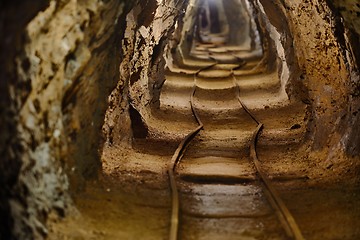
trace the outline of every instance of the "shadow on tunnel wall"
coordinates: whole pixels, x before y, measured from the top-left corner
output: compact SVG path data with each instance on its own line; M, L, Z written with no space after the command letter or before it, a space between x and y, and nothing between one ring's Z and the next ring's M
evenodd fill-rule
M142 66L134 65L137 69L127 75L119 70L121 60L125 58L122 43L127 44L127 54L143 51L145 45L149 51L157 45L159 50L165 45L169 32L165 24L155 45L151 35L144 38L140 35L141 26L151 25L154 19L151 11L135 20L135 29L131 40L124 43L126 15L138 2L127 1L124 9L119 4L126 1L104 1L106 8L87 6L85 1L79 1L80 14L76 12L74 1L63 1L46 14L49 24L54 19L53 28L41 28L33 34L34 39L24 33L27 25L39 12L45 10L49 5L49 0L19 1L2 0L0 4L0 32L2 36L0 42L0 186L0 239L15 239L13 227L15 220L18 227L16 238L25 239L30 236L36 236L40 239L46 236L45 224L48 212L54 209L62 215L68 203L68 178L73 191L82 189L87 179L96 178L100 167L99 150L103 144L101 130L104 120L108 97L116 85L127 85L127 82L118 83L119 79L125 76L125 81ZM336 111L335 119L321 126L321 122L328 117L318 113L316 109L319 105L310 104L314 120L310 130L319 132L318 128L326 128L325 132L314 137L319 146L325 147L320 138L332 138L335 133L340 136L331 141L327 147L334 146L343 140L348 153L355 156L360 155L360 100L358 70L360 56L358 32L348 27L349 21L344 24L339 14L348 14L345 5L330 5L335 17L335 36L342 51L339 61L346 62L346 50L352 49L351 55L355 57L355 62L348 62L349 81L340 86L342 93L349 97L347 102L330 107L328 112ZM294 23L305 24L309 17L304 15L304 20L299 19L298 13L316 13L315 1L311 1L311 5L304 5L304 10L295 9L290 1L278 1L274 4L266 0L261 0L270 21L283 35L284 48L289 56L286 60L292 74L288 91L298 95L301 100L312 103L316 100L314 96L307 96L308 88L321 92L319 85L312 85L317 79L309 80L305 70L308 65L298 51L302 47L306 49L305 31ZM57 39L68 35L71 47L58 59L51 59L46 51L37 43L37 39L48 39L54 48L59 48ZM74 13L73 23L79 37L71 40L73 32L62 29L63 36L55 34L61 32L54 23L68 13ZM152 66L145 59L139 76L152 76L159 71L160 61L162 51L156 50ZM134 87L131 93L138 105L136 113L143 114L146 101L151 101L151 96L142 102ZM135 17L146 8L154 10L155 1L142 1ZM115 99L109 104L118 105L129 99ZM319 15L329 14L322 2ZM54 84L63 85L66 79L67 84L65 88L56 88ZM123 94L124 88L118 88L116 93ZM329 24L328 19L324 17L321 21ZM330 76L332 80L339 81L338 77ZM327 39L322 35L318 43ZM53 103L45 103L54 96ZM136 44L132 51L130 44ZM323 86L329 82L319 82ZM141 91L149 91L144 86ZM40 187L44 181L45 189ZM35 58L38 65L32 63ZM44 195L44 189L50 191ZM170 8L163 6L163 11ZM25 120L34 119L33 123ZM329 46L333 49L339 46ZM335 72L340 69L331 69Z
M22 196L17 193L15 188L22 163L22 154L24 150L21 145L18 136L17 128L18 120L17 115L22 103L27 97L30 91L28 84L21 82L16 73L15 57L23 47L24 41L24 31L27 23L33 19L38 12L48 7L48 0L41 0L32 2L5 0L0 2L0 34L2 37L0 39L0 157L0 186L0 239L14 239L12 231L13 223L9 201L10 197L21 201ZM16 90L16 96L10 92L12 88ZM19 15L19 9L24 9L23 13Z

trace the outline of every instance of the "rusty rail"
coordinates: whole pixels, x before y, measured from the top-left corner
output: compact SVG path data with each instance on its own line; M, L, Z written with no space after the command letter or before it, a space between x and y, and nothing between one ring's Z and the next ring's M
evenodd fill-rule
M187 147L190 143L200 131L203 127L203 124L195 108L194 102L194 98L196 91L196 82L197 76L200 72L204 70L212 67L218 63L214 63L198 70L194 75L194 85L190 97L190 103L192 112L198 124L198 127L189 133L180 143L174 153L168 167L168 174L169 178L172 197L172 204L171 223L169 239L172 240L177 240L178 237L179 215L180 204L178 191L175 177L176 167L182 158L185 152Z
M268 178L261 168L261 164L258 158L256 149L257 145L258 138L264 126L249 109L240 98L240 88L233 70L232 71L232 75L235 85L237 89L237 98L240 104L248 115L257 123L257 127L254 132L251 140L250 151L250 156L253 162L258 175L260 179L264 186L265 194L272 207L273 207L285 231L289 238L297 240L304 240L302 233L290 211L289 210Z
M269 180L264 172L262 171L261 164L258 158L256 149L258 137L264 126L249 109L243 102L240 97L240 88L233 70L241 67L247 63L242 62L239 66L231 70L232 75L237 91L237 98L239 102L248 115L257 123L257 127L252 136L250 148L250 156L253 162L259 178L264 186L264 191L267 198L271 205L274 209L285 231L289 238L297 240L305 240L294 218ZM201 69L194 74L194 85L190 97L190 103L192 112L198 124L198 127L190 132L180 143L174 153L168 167L168 172L172 197L172 202L171 223L169 240L178 240L179 219L180 205L179 195L175 177L176 167L179 163L184 155L188 146L198 133L202 130L204 126L194 106L194 98L196 91L196 81L198 74L202 71L210 68L219 63L216 62Z

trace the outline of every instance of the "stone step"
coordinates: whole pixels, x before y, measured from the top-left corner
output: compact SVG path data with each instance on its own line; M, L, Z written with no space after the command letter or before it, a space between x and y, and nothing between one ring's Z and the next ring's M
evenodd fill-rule
M262 48L261 47L257 49L251 50L246 46L236 45L228 45L224 46L221 46L221 48L225 48L227 51L234 52L243 52L247 53L257 51L262 51Z
M236 52L228 51L225 49L219 49L225 52L218 52L219 50L215 48L211 48L207 50L197 50L199 49L192 50L187 58L181 58L179 54L181 53L177 52L178 55L174 57L175 62L179 65L186 68L187 67L191 68L198 67L203 67L215 61L221 64L239 64L240 60L238 59L244 60L248 62L257 62L261 61L262 57L262 50L250 51L240 51Z
M251 119L248 114L246 114L239 104L235 106L239 109L235 110L230 108L227 110L230 112L222 111L225 109L221 109L211 108L208 112L208 109L201 109L196 106L195 108L201 119L204 124L208 127L210 127L206 125L214 126L227 124L225 125L230 126L235 125L246 122ZM176 108L178 109L163 106L159 109L154 109L152 114L150 118L154 120L150 121L161 121L161 124L172 124L181 125L195 122L195 119L190 107L190 101L189 106L185 108Z
M272 93L279 91L280 87L280 81L278 80L277 73L273 73L269 74L263 74L256 76L244 76L236 77L241 92L244 97L248 96L254 92L258 92L257 96L258 95L264 95L269 92ZM161 93L165 95L175 96L179 94L184 94L183 98L188 98L191 91L195 83L194 78L188 75L182 76L178 76L178 74L170 74L166 76L166 80L163 85ZM205 90L212 90L206 95L215 96L211 98L216 98L216 95L213 95L214 91L232 90L236 86L232 77L216 78L212 78L196 77L197 95L198 96L200 91L206 94Z
M212 66L212 69L219 70L231 70L237 68L243 64L239 63L235 63L231 64L225 63L220 63L216 64L213 68Z
M238 145L234 144L231 146L226 147L228 148L220 148L217 144L217 146L210 147L204 143L202 147L197 144L198 140L193 140L195 141L192 141L185 154L185 158L206 158L210 156L223 158L242 159L248 158L250 153L248 147L239 147ZM249 141L244 142L243 146L244 145L249 144Z
M243 45L221 45L221 46L214 44L205 44L197 43L194 48L195 50L212 52L213 53L226 53L233 52L238 53L236 52L252 53L256 52L257 53L262 52L262 48L260 47L256 49L251 50L247 44Z
M190 100L192 92L192 87L184 87L180 88L169 86L170 85L165 83L162 90L160 94L160 106L159 104L160 111L168 112L168 113L172 112L175 114L182 115L186 114L186 115L190 114L191 115L192 114Z
M212 119L216 120L227 119L233 119L238 118L241 123L244 119L248 119L246 116L246 112L244 112L242 107L234 96L235 89L233 92L229 95L228 99L220 100L211 100L202 95L203 99L197 98L199 97L194 98L194 105L196 110L202 119Z
M262 49L257 49L253 51L232 51L231 54L236 57L247 61L259 61L261 60L263 56L263 52Z
M261 89L258 90L260 91L245 91L240 89L240 97L243 103L251 110L257 110L261 111L263 109L270 109L268 108L274 109L283 108L291 104L286 93L278 89L270 89L270 91L261 91Z
M204 78L225 78L230 77L232 73L228 70L211 69L207 69L202 71L198 74L199 77Z
M196 77L196 85L198 89L207 90L220 90L229 89L235 87L235 83L232 77L218 78L210 78Z
M262 102L257 99L254 99L243 97L242 101L246 103L248 107L259 120L264 123L267 128L290 128L297 124L304 126L304 120L306 113L306 105L302 103L298 103L282 102L280 98L276 99L279 101L270 102L271 98L266 99ZM196 93L194 100L194 106L204 124L213 126L222 125L227 126L247 123L251 119L241 106L237 99L233 99L224 101L215 101L199 99ZM189 90L187 94L189 96L187 100L182 96L174 94L165 101L161 101L159 109L153 112L154 118L161 120L170 124L175 121L178 125L184 122L194 122L194 118L190 104L190 97L191 91Z
M235 76L252 76L267 73L268 71L268 70L265 66L261 65L259 67L259 62L251 62L239 69L234 70L233 72Z
M288 238L282 227L278 219L275 215L247 218L234 218L225 216L221 218L209 218L198 216L182 214L182 222L180 230L180 239L185 240L217 240L221 239L232 240L249 240L262 239L275 240L288 239Z
M271 73L266 73L257 75L243 76L236 76L236 79L242 93L243 92L261 91L264 92L273 92L279 90L280 86L280 82L276 72ZM163 85L162 92L171 91L176 92L188 88L192 89L195 83L193 75L185 75L174 73L168 73L166 76L166 80ZM213 78L209 78L198 76L196 79L196 84L199 88L204 89L208 89L212 90L217 89L221 90L222 89L233 88L235 85L234 80L232 76Z
M191 143L187 151L190 155L197 156L202 156L211 152L215 155L224 155L233 157L234 156L233 152L238 151L247 151L251 143L251 139L255 128L243 130L241 129L235 130L208 130L200 133ZM276 129L264 129L261 134L257 142L259 147L266 146L284 146L292 144L298 144L303 141L306 131L305 127L297 129L280 128ZM189 133L197 127L185 129L183 129L156 127L149 126L148 134L146 141L151 145L162 146L156 143L168 142L175 146L181 142L185 137Z
M255 61L259 62L262 59L263 55L262 49L260 49L253 51L229 51L224 48L222 49L210 48L206 50L199 50L197 49L193 51L191 51L189 56L193 58L194 60L198 59L202 59L206 56L209 61L212 59L216 60L220 63L238 63L240 58L241 59L247 61Z
M213 64L215 62L211 59L208 59L208 61L204 61L204 59L190 58L185 58L180 62L178 62L179 65L186 68L192 68L200 69L206 67L207 67Z
M266 67L262 66L263 67L258 67L259 61L250 61L244 66L239 69L233 71L236 76L251 75L255 75L260 74L268 72L267 71ZM198 66L194 65L190 67L190 66L183 65L176 63L175 63L170 66L168 66L168 71L172 73L182 74L194 76L197 72L203 68L203 66ZM233 67L238 65L238 62L234 62L236 63L224 64L220 63L218 67L216 65L209 69L214 70L218 70L222 71L222 74L225 75L225 73L228 77L230 74L228 73ZM210 61L208 65L211 65ZM203 59L198 59L201 60Z
M213 48L215 47L209 48L207 48L207 51L211 53L224 54L229 54L230 52L226 47L222 46L223 47L219 47Z
M238 57L232 54L233 53L221 54L211 53L210 55L212 59L219 63L226 64L224 63L231 64L237 63L239 62Z
M198 102L200 106L214 105L214 109L217 106L226 105L231 103L237 100L237 94L238 90L234 84L230 85L231 84L226 84L227 88L218 89L214 88L215 89L210 89L196 88L196 90L194 98ZM241 106L235 106L237 109ZM226 87L225 84L224 82L224 87Z
M256 218L268 216L273 214L273 211L263 194L263 189L256 183L243 185L243 184L230 185L218 184L180 184L181 210L183 214L196 217L209 218Z
M172 73L179 74L191 75L192 77L197 73L200 68L195 68L193 69L189 68L185 68L180 66L176 64L174 64L170 66L167 66L169 71Z
M195 182L228 183L244 183L254 181L256 180L256 174L251 162L247 159L242 159L232 158L213 156L204 156L206 157L194 158L188 157L184 158L178 166L177 171L181 179L188 181Z
M167 72L165 75L165 81L163 85L164 86L168 85L170 87L175 87L182 88L186 87L191 88L194 86L194 75L189 74L189 75L178 73ZM163 92L163 89L162 90Z
M204 124L204 128L192 142L187 151L192 156L204 156L204 153L212 152L213 155L220 156L237 157L239 153L248 150L253 132L256 128L256 124L244 110L240 109L237 113L230 115L228 113L212 115L207 111L198 111L201 118ZM258 146L286 146L290 144L298 144L302 142L306 133L306 105L299 103L294 103L280 108L268 108L254 110L253 114L264 124L264 128L258 140ZM157 112L155 111L151 117L144 120L148 129L148 135L146 141L157 149L161 149L164 142L176 147L184 137L198 126L197 122L191 112L182 115L178 112Z
M199 99L195 96L194 103L195 108L206 128L207 127L213 128L217 126L229 127L231 128L235 127L239 128L241 124L252 121L250 117L241 106L238 101L234 99L230 101L207 101ZM266 102L257 105L248 103L248 107L257 118L265 125L266 129L283 129L300 128L296 126L300 124L300 127L305 128L306 105L302 103L292 103L275 105L271 105ZM190 96L186 102L183 98L179 97L181 102L174 102L172 106L161 104L159 109L152 112L154 118L163 121L160 125L173 124L178 125L195 122L193 114L191 110L190 101ZM250 100L249 99L243 98L244 103ZM170 99L174 99L173 95ZM179 104L183 102L183 106ZM190 90L188 94L190 95Z
M230 116L238 113L242 108L236 97L237 88L233 87L234 88L224 89L205 90L197 87L194 98L194 105L197 110L201 113L212 116L213 115L222 115L227 114L229 118ZM160 97L160 111L171 112L174 114L181 115L188 114L192 115L190 100L192 92L192 88L173 88L169 89L167 85L164 85L164 89L168 90L161 92Z
M258 91L265 92L275 92L279 90L281 84L277 72L273 72L271 73L265 73L256 75L244 76L236 76L237 83L242 93L246 92L247 93Z

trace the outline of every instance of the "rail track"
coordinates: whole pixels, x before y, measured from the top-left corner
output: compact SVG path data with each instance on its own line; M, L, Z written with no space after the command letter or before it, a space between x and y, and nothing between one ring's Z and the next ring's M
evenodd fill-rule
M234 70L240 68L247 63L238 58L239 61L236 67L230 70L233 81L237 91L237 99L240 105L257 125L256 129L253 132L249 148L250 150L250 159L256 170L257 180L261 185L267 199L274 211L288 238L298 240L302 240L304 238L294 218L277 192L267 177L265 172L262 170L261 163L257 155L257 141L264 126L249 109L240 97L241 90L238 84ZM187 149L194 138L198 135L200 131L204 130L204 125L195 107L194 98L197 88L197 79L199 74L203 71L214 67L219 63L213 58L214 63L200 69L193 75L194 79L194 84L189 98L194 120L197 122L198 126L193 130L180 142L171 159L168 169L168 173L171 191L172 205L170 231L169 240L177 240L179 235L180 217L181 212L180 209L180 198L178 186L176 179L176 171Z

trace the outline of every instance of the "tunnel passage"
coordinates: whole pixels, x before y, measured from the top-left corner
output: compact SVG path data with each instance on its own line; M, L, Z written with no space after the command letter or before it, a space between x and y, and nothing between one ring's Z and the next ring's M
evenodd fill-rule
M289 27L277 25L285 16L270 20L268 15L277 16L281 11L275 6L264 7L260 2L243 1L192 1L181 22L175 30L172 41L165 47L163 76L158 76L160 89L156 99L142 108L138 106L141 116L147 127L147 138L132 136L131 147L137 154L128 153L125 161L120 164L115 156L121 152L113 147L105 148L102 156L104 173L129 181L139 181L143 183L137 193L146 196L147 187L168 189L169 185L167 174L169 162L177 146L198 125L194 119L194 108L203 123L203 128L182 154L174 173L178 188L180 213L177 237L183 239L212 238L272 237L278 239L285 239L289 237L283 225L276 216L264 189L258 181L258 174L250 159L249 143L257 126L238 101L239 96L248 109L265 125L257 143L258 155L268 178L277 186L289 209L295 210L294 217L306 237L316 238L316 234L309 233L318 227L306 225L306 216L298 212L311 210L315 211L317 200L323 198L327 193L334 197L334 205L339 199L340 192L311 192L313 198L300 199L295 197L294 188L305 188L314 176L323 174L320 169L310 169L307 153L311 115L304 91L305 86L297 79L299 66L295 60L293 49L289 48L291 37ZM171 203L163 200L164 191L159 190L151 195L155 202L148 203L154 207L160 204L171 208ZM154 217L160 222L175 218L153 209ZM168 229L151 234L167 239ZM351 233L351 227L344 232L332 233L332 236ZM118 170L130 173L131 177L120 176ZM138 92L134 92L129 97L135 99ZM189 101L194 90L193 102ZM316 219L321 215L314 214ZM301 205L302 200L307 206Z
M4 187L0 191L0 209L1 217L0 238L27 239L167 239L170 229L172 204L168 168L177 145L197 126L191 106L191 93L195 89L192 105L204 126L188 147L175 169L175 178L180 199L179 236L183 239L212 238L286 238L286 232L275 215L251 161L249 147L256 124L239 102L239 98L264 126L257 142L257 151L262 170L274 185L307 239L357 239L359 159L358 128L359 97L358 50L357 5L350 1L331 1L205 0L175 1L171 0L117 1L34 0L29 4L6 1L0 2L1 60L0 76L1 142L0 181Z
M257 34L257 27L249 21L254 21L252 9L250 9L249 2L233 0L227 1L210 1L204 0L197 3L197 11L195 14L197 17L194 27L193 31L197 32L196 36L201 42L206 42L206 35L211 34L221 34L226 36L226 42L235 45L240 45L246 40L255 41L259 36L250 37L249 31L253 34ZM215 11L217 12L216 16L212 16L211 11ZM213 28L217 28L215 32Z

